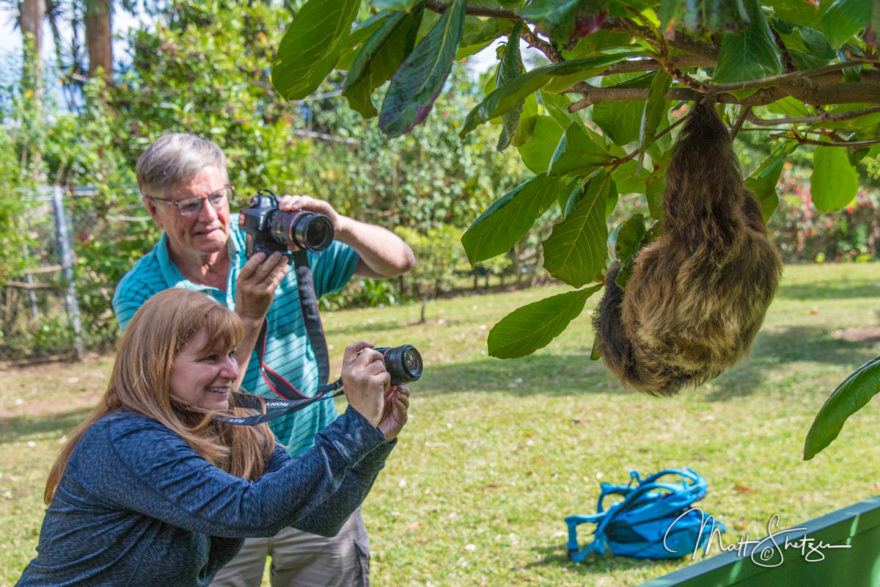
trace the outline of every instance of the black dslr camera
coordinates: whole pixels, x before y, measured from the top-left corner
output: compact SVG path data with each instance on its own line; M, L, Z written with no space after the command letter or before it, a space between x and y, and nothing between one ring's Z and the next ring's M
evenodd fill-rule
M423 365L421 356L415 347L409 344L396 347L378 347L373 349L382 354L386 369L389 373L391 378L390 383L393 385L398 385L417 380L421 377Z
M325 250L330 246L334 237L332 221L325 215L304 210L292 211L282 211L278 209L278 198L270 191L262 190L249 199L249 206L242 209L239 213L239 227L249 235L247 250L248 257L257 252L264 252L267 256L276 251L287 253L289 245L293 244L300 248L318 252Z

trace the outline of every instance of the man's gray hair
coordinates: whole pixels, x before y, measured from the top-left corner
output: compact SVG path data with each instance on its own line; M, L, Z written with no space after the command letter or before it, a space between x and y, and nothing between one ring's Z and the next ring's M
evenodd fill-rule
M213 142L189 133L169 133L161 136L142 154L137 163L136 168L138 187L142 195L149 196L163 197L172 187L189 182L205 167L210 166L218 168L224 174L224 180L228 182L228 176L225 156L220 148Z

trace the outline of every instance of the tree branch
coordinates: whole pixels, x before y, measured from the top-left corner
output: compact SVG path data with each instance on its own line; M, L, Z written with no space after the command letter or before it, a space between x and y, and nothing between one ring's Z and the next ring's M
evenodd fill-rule
M522 38L525 39L530 46L538 49L553 63L558 63L564 61L564 59L555 46L537 36L526 24L523 28Z
M880 139L876 139L859 141L827 141L813 139L809 139L805 137L798 136L790 137L790 138L800 144L816 145L821 146L834 146L845 147L854 150L875 145L880 144Z
M520 16L512 10L506 9L475 5L468 5L466 8L466 15L478 16L511 20L521 20ZM448 3L432 0L426 0L425 8L437 13L442 13L446 11Z
M760 126L769 126L799 124L810 124L828 122L836 122L849 120L870 114L880 112L880 106L874 106L865 109L843 113L835 114L823 113L816 116L808 117L771 119L762 119L757 117L753 114L749 114L748 121L751 123Z

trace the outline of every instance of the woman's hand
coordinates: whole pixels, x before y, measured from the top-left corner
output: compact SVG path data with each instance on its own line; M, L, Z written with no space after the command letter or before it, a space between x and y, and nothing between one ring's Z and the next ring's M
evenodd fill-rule
M367 419L373 426L377 426L383 418L385 410L385 392L390 386L390 376L387 371L382 356L377 352L372 350L373 343L360 341L347 346L344 354L341 377L343 385L343 390L350 406Z
M407 422L410 393L408 386L401 385L392 387L385 393L385 409L378 427L385 436L387 441L390 442L395 439Z

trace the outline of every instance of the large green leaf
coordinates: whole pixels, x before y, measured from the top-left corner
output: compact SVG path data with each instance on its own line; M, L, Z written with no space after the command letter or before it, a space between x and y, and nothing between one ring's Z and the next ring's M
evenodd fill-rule
M742 0L662 0L660 4L659 15L661 26L660 30L671 36L670 32L680 25L690 31L700 34L715 33L725 31L738 31L748 25L749 19Z
M542 214L569 188L561 181L542 174L515 188L495 202L475 220L462 236L461 240L471 265L508 251L522 238L528 233L537 218Z
M612 156L602 143L590 136L589 131L579 124L572 123L563 134L551 158L547 174L553 176L559 176L567 174L584 174L591 170L608 163Z
M499 64L496 79L496 88L501 87L510 81L523 74L523 67L519 44L523 23L517 20L513 30L510 34ZM517 129L525 100L522 100L513 108L502 115L502 129L500 133L496 149L501 152L509 145Z
M484 100L468 113L463 127L460 133L462 137L484 122L501 115L517 105L524 97L540 88L555 77L579 74L585 79L597 74L613 64L639 55L640 51L622 50L587 58L557 63L532 70L516 78L509 83L489 94Z
M338 69L349 71L355 58L362 48L362 44L386 22L390 15L387 11L382 11L367 19L356 23L352 28L335 67Z
M813 157L813 171L811 177L811 190L812 200L817 209L824 212L839 210L852 201L858 190L858 171L851 165L844 147L817 147Z
M360 5L360 0L308 0L291 23L281 41L272 70L272 83L281 96L289 100L303 99L314 91L335 66L345 45Z
M778 194L776 188L780 174L785 162L786 157L791 154L792 148L788 145L780 145L745 181L745 185L754 195L760 205L763 217L767 221L772 215L778 205Z
M525 165L536 174L546 173L552 156L566 128L559 125L553 117L540 115L536 117L533 127L530 140L519 146L518 150Z
M872 22L872 12L880 12L880 8L874 6L873 0L835 0L823 16L821 29L832 46L837 48L864 29Z
M666 95L672 83L672 78L664 71L658 71L655 75L650 87L648 98L645 103L639 130L639 155L638 159L640 166L644 160L645 153L652 143L659 124L664 119L668 107L666 99Z
M832 442L838 435L848 417L866 405L870 399L880 391L880 355L863 364L840 384L829 397L817 414L806 437L804 448L804 460L808 460L820 452Z
M640 123L644 107L643 102L629 101L619 102L601 102L593 105L592 120L597 125L618 145L625 145L638 139Z
M536 23L538 30L548 36L554 42L561 45L568 45L571 40L586 36L599 28L605 18L606 13L604 0L532 0L528 5L517 12L527 21Z
M441 18L407 58L392 79L379 116L379 127L386 136L393 138L407 133L427 116L440 92L453 64L455 54L462 36L465 17L466 0L451 0Z
M415 37L422 14L422 7L410 12L398 11L393 14L367 40L354 60L346 78L343 88L343 93L352 108L366 118L377 115L377 111L372 102L371 97L373 90L392 77L400 65L411 51L415 43Z
M713 77L714 83L728 83L762 78L777 75L782 72L781 58L771 31L758 0L745 0L746 5L751 23L747 29L739 34L727 34L723 36Z
M573 113L568 110L572 103L568 96L551 93L544 88L538 92L542 103L546 109L549 115L553 117L560 125L566 128L573 123L577 123L583 127L584 124L578 113Z
M409 11L418 3L422 3L422 0L372 0L372 5L379 10Z
M606 200L616 196L616 187L609 175L602 170L589 183L581 196L565 219L555 225L550 236L543 244L545 260L544 266L552 276L577 288L593 280L603 269L607 256Z
M519 308L506 316L493 327L488 336L488 351L490 355L499 358L516 358L528 355L550 343L554 338L564 331L571 321L582 313L586 300L602 287L600 285L584 289L555 295Z

